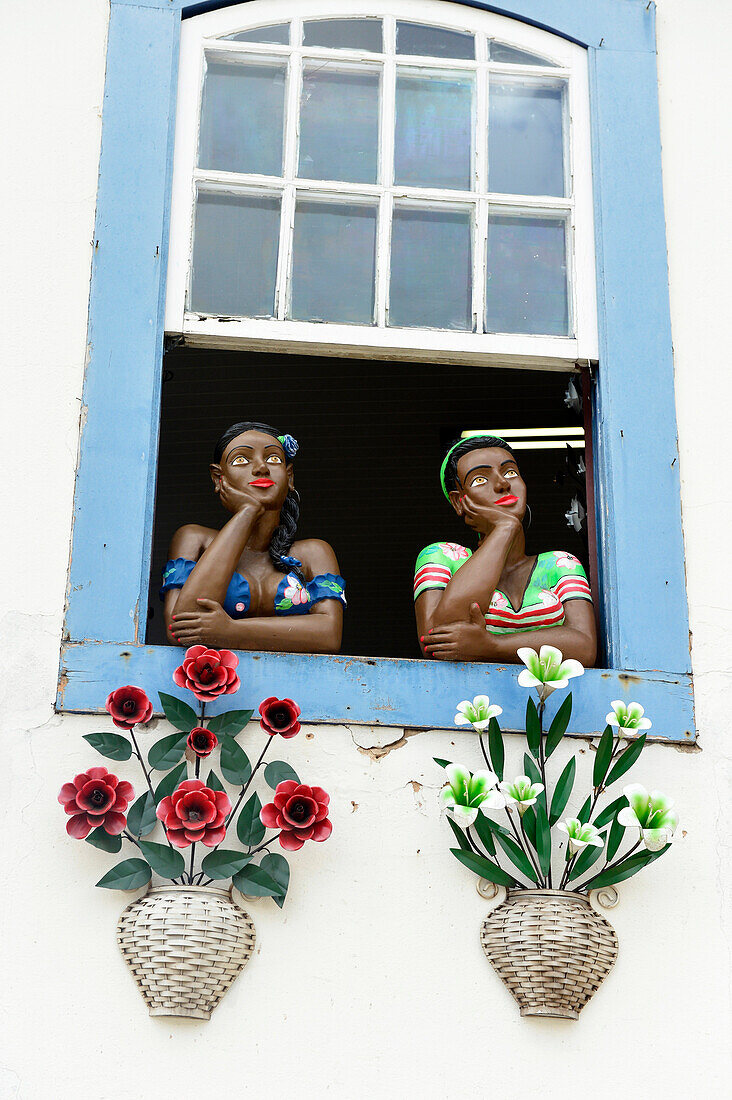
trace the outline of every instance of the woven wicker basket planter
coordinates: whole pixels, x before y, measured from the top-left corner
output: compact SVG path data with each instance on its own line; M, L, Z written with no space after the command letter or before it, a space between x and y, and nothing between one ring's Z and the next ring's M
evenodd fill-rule
M235 904L226 890L208 887L168 886L153 889L125 909L118 922L117 941L152 1016L180 1016L208 1020L211 1013L252 955L256 939L255 928L247 913Z
M518 1003L522 1016L545 1016L575 1019L614 965L618 949L616 933L608 921L594 910L586 896L575 892L550 890L517 890L509 892L506 900L492 911L482 925L481 941L485 954Z

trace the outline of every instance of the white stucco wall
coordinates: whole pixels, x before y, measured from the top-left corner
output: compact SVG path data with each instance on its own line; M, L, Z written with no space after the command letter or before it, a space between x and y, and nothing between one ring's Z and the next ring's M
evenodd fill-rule
M661 113L685 537L700 750L651 746L633 775L676 796L684 830L675 851L621 888L621 904L609 915L621 939L618 964L579 1022L524 1020L480 953L477 930L488 905L477 896L472 877L449 856L447 828L437 820L435 755L450 755L458 734L420 733L379 760L357 748L395 740L400 732L315 728L285 746L284 756L333 793L334 834L326 846L309 845L293 859L292 892L282 913L266 900L250 906L259 934L257 954L208 1024L149 1018L114 944L114 925L129 896L92 888L110 861L101 852L66 839L56 795L61 783L93 760L81 734L109 726L105 720L53 714L76 457L99 143L107 9L103 0L5 0L0 6L4 31L3 246L0 295L4 320L2 515L11 517L5 536L0 598L0 732L4 749L3 862L1 1100L75 1100L82 1093L107 1100L198 1095L292 1096L461 1098L519 1094L549 1100L582 1092L606 1100L625 1095L727 1096L729 1065L729 851L728 830L732 595L720 578L732 537L727 320L732 289L723 197L732 176L725 89L732 10L723 0L660 0L658 26ZM466 738L458 751L466 762L478 764L474 742ZM512 739L510 755L517 765L524 746ZM580 757L586 775L592 754Z

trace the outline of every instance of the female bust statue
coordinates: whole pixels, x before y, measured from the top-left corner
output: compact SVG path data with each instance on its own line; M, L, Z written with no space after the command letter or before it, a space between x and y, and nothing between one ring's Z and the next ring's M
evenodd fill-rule
M190 523L178 529L172 539L161 591L170 639L181 646L200 644L246 650L338 653L341 642L345 584L331 545L316 539L295 541L300 498L294 487L293 460L298 448L296 441L263 423L243 422L232 425L217 442L210 471L215 493L230 517L220 531Z
M591 667L596 657L596 628L589 585L582 564L571 554L555 551L526 556L523 521L527 511L527 491L515 456L506 441L486 433L471 432L450 446L441 469L442 489L455 511L480 539L476 552L455 543L434 543L424 548L417 559L414 586L417 627L423 654L437 659L518 663L517 648L550 644L560 649L565 658L574 658Z

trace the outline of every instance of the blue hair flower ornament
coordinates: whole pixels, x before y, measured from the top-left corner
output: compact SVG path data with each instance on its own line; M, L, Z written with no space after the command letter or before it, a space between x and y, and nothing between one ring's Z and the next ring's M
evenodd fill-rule
M302 569L302 562L298 559L294 557L282 556L280 559L281 564L285 565L289 569L297 570Z
M299 445L296 439L291 434L284 434L277 437L281 443L288 459L294 459L299 449Z

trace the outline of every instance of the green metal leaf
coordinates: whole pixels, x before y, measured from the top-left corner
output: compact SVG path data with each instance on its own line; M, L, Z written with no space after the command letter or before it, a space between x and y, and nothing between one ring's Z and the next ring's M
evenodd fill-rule
M521 825L522 829L533 848L536 850L537 842L537 832L535 808L532 806L527 809L521 819Z
M281 887L281 893L273 897L274 902L282 909L289 885L290 875L290 869L286 858L278 853L266 853L262 859L259 867L268 874Z
M186 748L187 734L178 732L161 739L150 748L148 755L148 762L151 768L155 770L166 771L178 764Z
M159 805L162 799L172 794L179 784L187 778L187 763L185 759L168 774L155 789L154 794L156 805Z
M630 769L639 757L645 744L647 734L643 733L636 740L632 741L616 760L607 778L606 786L609 786L616 781Z
M588 822L590 817L592 802L592 796L589 795L580 809L577 816L579 821L584 824Z
M274 790L280 782L289 780L299 783L300 781L298 776L294 769L287 763L283 761L272 761L265 767L264 776L266 782Z
M490 821L485 814L479 813L473 827L489 856L493 857L496 853L496 848Z
M488 738L489 755L492 763L493 770L501 782L504 777L505 752L503 738L497 719L493 718L489 723Z
M249 864L233 876L233 883L240 892L249 896L265 897L269 896L276 897L281 895L281 886L266 870L253 864Z
M122 844L122 838L121 834L113 835L108 834L102 827L98 827L91 832L86 838L86 842L99 849L106 852L115 854L120 851Z
M129 759L132 753L132 745L126 737L112 733L94 733L83 736L85 740L104 757L118 761L125 761Z
M208 730L218 736L223 734L227 734L235 736L245 728L252 716L254 710L250 709L248 710L236 710L228 711L216 716L212 717L208 723Z
M613 822L609 834L607 844L607 858L609 862L613 860L619 848L625 833L625 828L616 818Z
M224 734L220 739L221 748L220 759L220 766L225 780L234 785L244 785L251 775L251 766L248 756L235 740L229 734Z
M621 809L628 805L627 797L622 795L616 799L597 815L593 822L596 828L600 829L611 821Z
M567 729L571 715L572 709L572 695L570 692L560 707L551 723L545 742L545 755L547 759L560 743Z
M162 877L169 878L175 878L181 875L185 868L185 862L182 853L166 844L162 844L141 840L139 844L142 852L155 872Z
M576 773L576 757L571 757L557 781L551 803L549 818L549 824L553 825L560 819L570 797Z
M222 782L212 768L209 772L206 782L206 786L213 790L225 792L225 788Z
M160 691L159 696L166 718L177 729L183 731L187 734L194 728L200 724L200 720L193 708L183 701Z
M233 877L246 866L247 866L253 857L248 854L233 850L217 849L206 855L202 861L201 868L208 876L214 879L227 879Z
M266 834L266 829L260 818L262 804L257 793L255 791L243 806L237 821L237 835L242 844L251 847L260 844Z
M614 744L612 729L610 726L606 726L597 747L593 768L593 787L596 789L602 787L608 770L613 752Z
M462 863L475 874L499 885L510 886L519 885L514 878L495 863L484 857L458 849L450 849L451 853Z
M455 822L449 815L446 815L446 819L456 840L461 848L466 851L472 851L470 843L465 833Z
M537 709L533 699L529 696L526 709L526 732L528 747L534 758L538 761L541 738L541 725Z
M590 890L598 889L604 886L613 885L629 878L660 857L669 849L670 845L666 845L662 850L655 852L647 851L633 855L622 861L614 868L602 871L594 878L585 883L583 888Z
M440 758L433 758L434 762L439 766L443 768L447 767L451 762Z
M572 881L579 877L583 874L600 859L604 852L604 847L588 845L578 856L576 861L568 878L568 881Z
M149 865L144 859L132 858L119 863L97 882L95 886L109 889L126 890L135 890L143 886L150 881L152 873Z
M546 809L539 798L535 804L537 828L536 847L540 870L545 877L547 876L551 865L551 834Z
M136 837L145 836L152 832L157 822L155 801L151 793L148 789L133 805L128 812L127 821L127 827L130 833Z
M535 870L526 854L512 838L496 834L496 838L498 842L504 850L516 868L532 882L537 884L538 878Z

